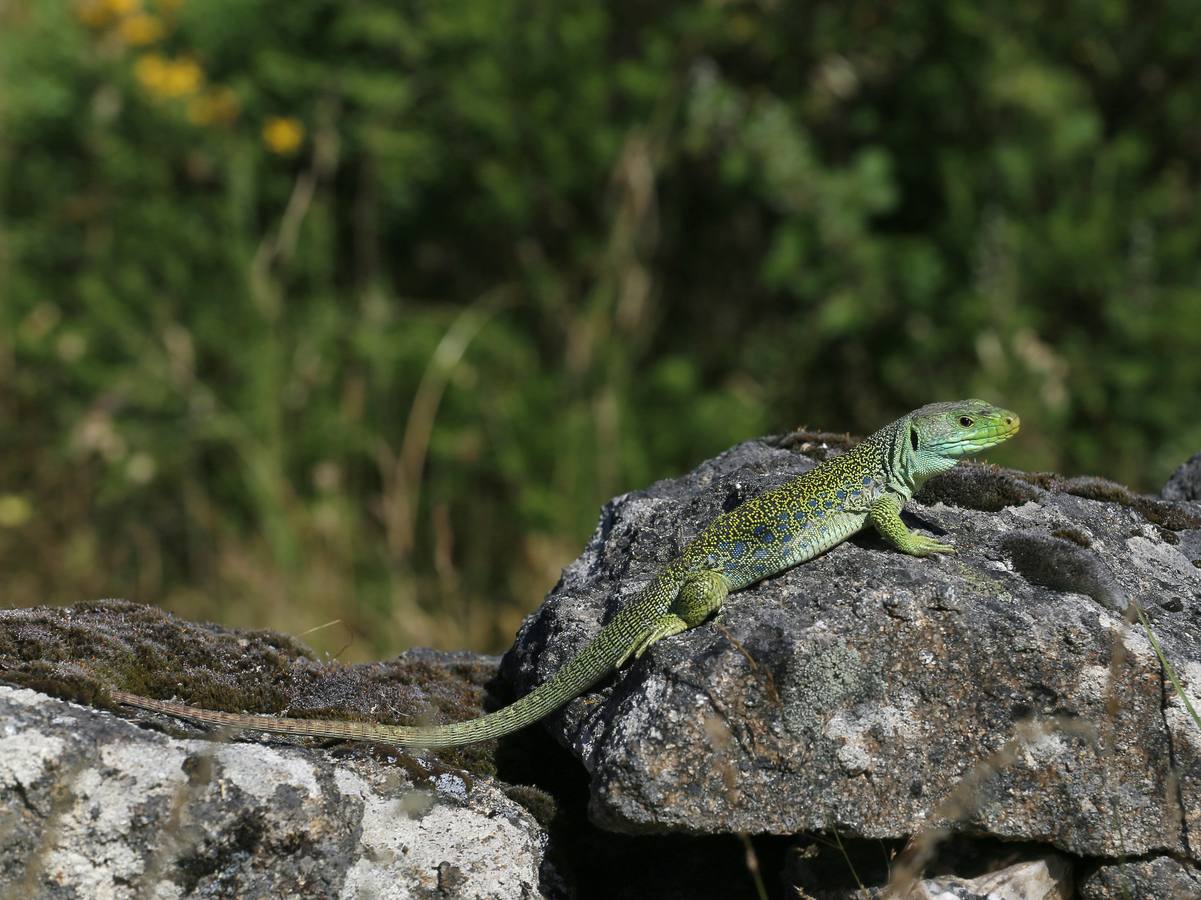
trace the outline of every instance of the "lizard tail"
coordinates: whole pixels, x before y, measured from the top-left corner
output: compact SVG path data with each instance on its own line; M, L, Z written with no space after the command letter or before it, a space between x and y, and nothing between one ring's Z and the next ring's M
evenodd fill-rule
M111 697L118 703L165 714L188 721L260 732L386 743L405 747L438 748L462 745L502 736L536 721L587 690L614 667L645 628L648 618L670 602L671 585L662 583L668 579L658 579L644 595L621 610L588 644L549 679L515 702L487 715L458 723L434 726L405 726L363 722L293 718L223 712L193 707L181 703L151 699L120 691L110 691Z

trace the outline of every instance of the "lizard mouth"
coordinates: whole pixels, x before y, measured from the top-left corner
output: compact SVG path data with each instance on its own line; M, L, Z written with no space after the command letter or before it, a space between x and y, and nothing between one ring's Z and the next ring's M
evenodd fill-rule
M1014 415L1011 420L1007 420L988 427L983 433L973 439L972 443L979 444L982 448L994 446L1016 435L1020 430L1020 419Z
M979 426L969 437L956 439L939 445L932 449L941 455L956 458L975 454L1000 444L1017 434L1020 430L1020 417L1011 414L985 425Z

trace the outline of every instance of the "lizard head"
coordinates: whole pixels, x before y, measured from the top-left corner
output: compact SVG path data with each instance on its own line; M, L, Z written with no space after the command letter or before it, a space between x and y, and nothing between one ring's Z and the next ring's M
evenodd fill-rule
M914 411L907 418L907 426L904 436L907 461L912 472L919 480L952 467L958 459L975 454L1003 442L1016 434L1020 427L1020 418L1013 412L976 399L931 404Z

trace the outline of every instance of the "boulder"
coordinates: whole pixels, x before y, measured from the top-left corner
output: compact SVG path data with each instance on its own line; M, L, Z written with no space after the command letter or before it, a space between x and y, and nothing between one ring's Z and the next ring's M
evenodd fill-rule
M1168 480L1162 491L1162 496L1170 500L1201 501L1201 453L1197 453L1179 467Z
M420 774L386 759L342 759L293 747L174 738L107 714L29 690L0 686L0 880L16 897L179 897L199 895L241 896L537 898L547 836L532 816L489 779L435 771Z
M548 835L530 811L509 797L511 787L491 777L494 743L442 758L409 755L368 745L299 747L277 738L269 745L122 708L107 712L50 697L42 690L111 708L105 688L118 686L230 708L310 715L435 718L479 715L498 662L494 657L416 651L385 664L350 666L320 662L293 641L272 632L239 632L181 621L158 610L115 600L60 609L0 610L0 679L40 690L0 685L0 886L15 887L3 896L52 897L312 896L317 897L539 897L557 879L545 860Z
M928 856L942 835L959 832L1037 843L1077 857L1120 858L1155 853L1198 859L1201 810L1201 730L1165 677L1148 632L1128 617L1139 604L1194 706L1201 706L1201 506L1142 496L1102 478L1065 479L964 463L928 484L904 515L910 525L948 538L959 555L920 559L902 555L866 531L820 557L730 597L717 620L655 645L647 655L549 719L549 728L589 772L591 813L604 827L630 833L831 833L884 841L929 834ZM603 508L595 534L539 610L526 621L502 669L521 693L551 675L717 513L805 471L846 444L794 437L741 444L688 474L616 498Z

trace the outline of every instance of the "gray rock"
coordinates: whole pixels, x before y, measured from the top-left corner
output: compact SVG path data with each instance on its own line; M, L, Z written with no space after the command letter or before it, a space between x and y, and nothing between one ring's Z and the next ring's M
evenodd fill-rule
M538 897L546 836L529 812L506 797L492 780L433 770L420 779L388 759L344 758L294 747L173 738L103 712L0 684L0 885L5 896L58 898L224 896L255 897Z
M1167 481L1162 491L1162 495L1165 499L1181 501L1201 501L1201 453L1197 453L1180 466Z
M1157 857L1152 859L1113 863L1102 865L1082 880L1079 886L1079 896L1084 900L1125 900L1147 898L1158 900L1194 900L1201 895L1201 872L1195 866L1167 857Z
M970 879L947 877L924 880L914 885L910 890L895 894L896 900L1069 900L1073 897L1071 865L1061 857L1050 856L1020 863Z
M406 754L362 744L303 748L286 739L257 744L252 733L231 744L228 736L164 717L112 706L106 690L117 688L226 709L330 717L361 716L383 721L458 719L480 714L499 661L489 656L412 651L386 663L349 666L318 660L304 647L280 634L231 630L185 622L156 609L118 600L66 607L0 610L0 679L28 691L0 686L0 896L51 897L219 895L223 896L476 897L541 896L559 877L544 860L547 834L515 796L535 807L552 801L527 788L515 789L490 777L495 770L495 742L438 755ZM109 708L105 713L50 698L44 692Z
M878 891L898 871L941 873L915 883L930 896L1034 896L1048 877L1061 896L1072 866L1084 897L1195 896L1201 839L1201 729L1185 702L1201 707L1201 504L1139 495L1116 483L964 464L930 483L906 514L910 525L948 536L960 555L921 560L902 556L869 533L729 599L720 618L661 644L551 718L546 727L586 769L591 817L615 835L584 823L572 759L532 729L505 740L439 753L400 753L359 745L214 740L204 729L111 705L109 687L224 709L403 722L460 720L491 706L496 660L467 654L407 653L388 663L349 667L322 661L286 637L183 622L152 608L113 600L61 609L0 610L0 680L17 687L0 687L0 893L22 896L561 896L587 884L605 897L757 896L752 873L792 891L839 869L825 898L859 896L859 872ZM501 670L521 693L561 666L715 514L791 477L848 444L833 435L795 435L740 445L685 476L617 498L605 506L595 536L521 632ZM1178 697L1142 627L1128 620L1143 608L1183 687ZM787 862L789 846L824 847L824 852ZM1024 880L1056 848L1058 869ZM106 713L49 698L44 693L106 708Z
M1190 553L1201 523L1196 507L1138 495L1104 479L1030 475L967 462L930 483L906 515L911 526L948 534L959 556L921 559L902 556L868 533L729 599L719 620L659 643L643 658L551 718L552 731L589 769L592 817L607 828L633 833L822 832L886 840L956 831L1037 842L1075 855L1118 858L1153 853L1196 856L1201 808L1201 733L1165 680L1147 635L1116 612L1132 600L1143 606L1189 694L1201 693L1201 575ZM806 470L840 447L795 439L745 442L680 478L617 498L604 507L596 533L540 609L527 620L502 669L522 692L548 676L574 653L718 512Z

